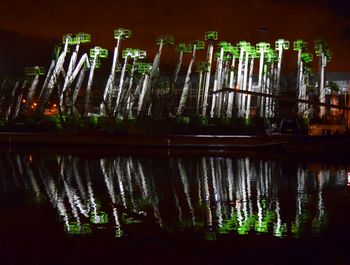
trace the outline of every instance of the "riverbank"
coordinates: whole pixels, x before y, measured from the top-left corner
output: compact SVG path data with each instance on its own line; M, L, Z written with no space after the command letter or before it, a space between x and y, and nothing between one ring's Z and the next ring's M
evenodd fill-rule
M208 152L212 154L216 154L239 152L258 152L280 154L285 154L299 156L341 156L350 153L350 137L346 135L326 136L268 135L153 135L113 134L101 131L86 131L77 133L26 133L4 132L0 133L0 145L2 149L51 150L58 150L73 149L83 153L86 152L104 151L106 153L112 153L120 152L125 154L129 153L148 152L163 152L168 153L170 149L174 153L181 151L185 151L195 154Z

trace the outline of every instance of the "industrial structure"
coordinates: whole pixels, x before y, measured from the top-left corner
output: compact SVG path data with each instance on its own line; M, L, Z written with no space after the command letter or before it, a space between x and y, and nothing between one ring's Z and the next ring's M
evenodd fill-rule
M114 37L117 41L112 58L111 69L104 88L94 86L94 72L103 63L107 63L108 50L98 47L91 48L89 55L79 53L80 44L85 44L91 42L91 35L84 33L68 34L63 37L62 44L55 49L55 55L45 75L43 67L37 66L26 68L25 77L14 81L4 77L0 85L0 114L4 123L14 123L19 117L47 115L53 113L60 115L61 120L76 116L84 118L93 117L108 117L114 119L125 120L149 116L158 118L179 117L184 121L196 116L203 120L212 119L245 119L248 123L251 118L260 118L268 123L274 122L288 116L293 116L308 122L312 121L322 124L342 124L348 128L348 104L349 100L347 80L329 78L326 74L326 65L332 59L332 54L326 42L322 40L315 40L315 55L319 57L319 68L315 71L310 68L310 64L314 58L313 54L306 51L308 44L300 39L290 42L284 39L279 39L274 43L261 42L254 44L240 40L236 45L226 41L220 41L217 31L207 31L204 36L205 41L197 40L188 44L182 43L178 45L179 59L172 77L160 76L161 58L162 51L175 43L174 37L165 35L157 38L158 51L150 64L146 60L146 51L133 48L126 48L121 51L122 62L119 57L121 46L121 42L132 37L131 29L120 28L115 30ZM282 74L284 55L292 47L296 55L296 72L292 74L295 81L291 88ZM192 55L184 81L179 75L183 62L183 57L187 52ZM206 61L196 63L196 53L206 52ZM69 62L66 60L73 45ZM284 101L295 102L285 106ZM192 71L195 66L198 76Z

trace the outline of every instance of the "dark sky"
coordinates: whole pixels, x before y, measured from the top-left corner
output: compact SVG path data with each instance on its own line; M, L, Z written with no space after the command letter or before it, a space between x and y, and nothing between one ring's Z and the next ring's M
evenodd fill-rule
M163 34L173 34L177 42L190 41L196 39L203 39L204 32L210 30L218 30L220 39L235 43L241 40L249 41L253 43L264 40L272 42L278 38L284 38L292 41L299 37L309 41L309 49L313 52L313 40L319 38L325 39L333 52L333 60L329 65L328 69L334 71L350 71L350 13L350 0L271 0L259 1L247 0L243 1L227 0L218 0L214 1L204 0L103 0L96 1L82 0L57 0L53 1L45 0L27 1L13 0L9 1L1 0L0 7L0 73L30 65L43 64L47 66L50 60L50 54L54 44L60 41L62 35L81 31L91 33L94 41L90 46L97 45L110 49L114 47L113 29L121 27L133 29L133 38L124 42L123 47L135 47L148 50L150 62L156 50L155 41L156 36ZM176 54L173 47L165 51L162 61L163 65L170 65L175 64ZM295 64L294 51L287 51L292 58L287 64ZM268 31L261 31L260 27L266 27Z

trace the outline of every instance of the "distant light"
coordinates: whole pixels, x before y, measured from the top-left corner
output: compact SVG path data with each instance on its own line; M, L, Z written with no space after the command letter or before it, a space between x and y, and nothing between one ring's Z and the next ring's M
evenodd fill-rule
M35 106L36 108L37 104L36 102L32 104L34 105L32 106Z
M348 177L347 182L348 180L347 185L348 186L350 186L350 172L348 172Z
M53 107L56 108L58 106L55 104L53 104Z
M31 109L34 109L34 106L32 104Z
M26 103L26 99L22 99L22 103Z

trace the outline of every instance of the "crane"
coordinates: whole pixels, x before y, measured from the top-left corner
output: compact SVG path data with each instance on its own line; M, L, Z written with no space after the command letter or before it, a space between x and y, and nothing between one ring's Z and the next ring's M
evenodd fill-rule
M192 56L191 60L189 64L186 76L185 81L182 92L179 104L178 106L177 115L181 116L185 107L188 96L190 85L190 80L193 66L195 62L196 51L199 50L204 50L205 46L205 45L204 41L195 40L191 45L192 55Z
M206 64L207 66L204 79L204 90L202 106L202 110L201 114L203 117L207 117L206 116L208 101L209 89L210 83L210 79L212 64L213 51L214 47L213 41L217 40L218 38L218 33L215 31L209 31L205 33L205 39L208 43Z
M94 75L94 73L95 69L99 67L99 58L107 58L108 56L108 50L97 46L91 49L90 48L90 53L91 65L90 70L87 87L86 90L84 104L84 108L83 117L87 117L89 112L90 98L91 91Z
M117 69L118 60L120 45L121 45L121 41L124 40L131 38L133 32L129 29L120 28L115 30L114 31L114 38L117 42L115 47L114 50L112 64L110 73L104 90L102 103L100 107L100 114L102 115L106 115L107 111L108 110L111 114L112 110L112 95L114 94L115 78L115 73Z
M213 92L218 91L216 90L221 90L222 86L222 76L223 66L224 56L225 52L227 52L231 46L231 44L227 42L223 41L218 42L218 46L220 49L220 51L217 57L217 61L216 72L214 81ZM221 93L218 97L213 95L212 100L210 115L212 118L216 115L220 115L221 109L222 98L222 94Z
M264 63L265 53L267 53L270 48L270 44L265 42L260 42L256 44L256 52L260 55L259 64L258 86L258 92L263 92L263 77ZM258 97L257 100L257 111L261 117L262 115L263 117L263 109L261 105L262 101L261 97Z
M89 43L91 40L91 35L89 34L83 33L79 33L74 36L71 36L71 38L69 38L69 45L75 45L75 48L71 56L70 62L68 68L64 84L59 96L59 103L62 111L64 111L65 107L64 101L64 97L67 90L70 89L71 85L83 66L87 64L88 65L89 65L89 61L88 57L86 53L82 56L77 65L76 63L80 46L81 43Z
M146 58L147 53L145 50L135 49L134 49L132 54L131 57L133 59L133 63L131 67L130 74L129 84L128 89L125 96L126 100L126 112L129 118L132 118L132 89L134 81L134 76L136 69L137 71L138 64L138 60L141 60Z
M324 84L325 86L325 70L327 63L331 60L332 56L332 52L329 49L327 43L323 40L320 39L315 41L315 52L317 57L318 55L319 59L319 75L320 73L319 79L318 92L319 100L321 103L325 103L325 97L326 97ZM320 106L319 115L320 119L324 116L326 112L326 108L324 106Z

